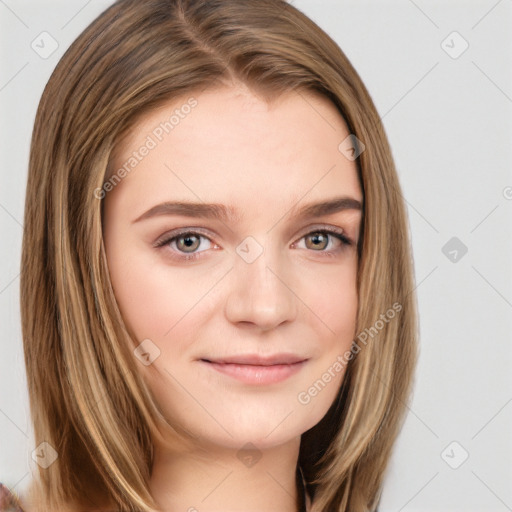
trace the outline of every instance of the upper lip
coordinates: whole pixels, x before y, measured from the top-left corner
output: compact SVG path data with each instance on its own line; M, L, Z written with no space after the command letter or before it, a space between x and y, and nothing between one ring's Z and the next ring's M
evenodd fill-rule
M301 362L306 360L307 358L293 354L281 353L282 354L277 354L266 356L255 354L247 354L214 358L201 358L201 360L213 363L224 364L236 364L260 366L267 366L283 364L292 364Z

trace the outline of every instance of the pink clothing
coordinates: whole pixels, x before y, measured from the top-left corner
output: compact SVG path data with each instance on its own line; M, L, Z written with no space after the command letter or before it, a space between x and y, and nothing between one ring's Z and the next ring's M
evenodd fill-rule
M19 498L16 493L12 491L6 486L0 483L0 512L24 512L19 503Z

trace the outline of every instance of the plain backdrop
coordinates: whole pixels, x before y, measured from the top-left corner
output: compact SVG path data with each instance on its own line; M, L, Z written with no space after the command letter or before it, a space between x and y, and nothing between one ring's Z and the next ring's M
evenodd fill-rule
M414 395L387 474L380 512L421 511L512 511L512 381L509 374L512 361L512 207L512 0L450 1L404 0L389 1L293 0L293 4L317 22L339 44L362 77L382 117L393 151L407 205L414 252L416 284L421 324L421 350ZM37 104L45 84L60 57L75 38L111 2L103 0L30 1L0 0L0 163L0 480L22 493L31 479L33 442L29 414L19 314L19 273L25 189L30 137ZM33 48L45 37L45 50Z

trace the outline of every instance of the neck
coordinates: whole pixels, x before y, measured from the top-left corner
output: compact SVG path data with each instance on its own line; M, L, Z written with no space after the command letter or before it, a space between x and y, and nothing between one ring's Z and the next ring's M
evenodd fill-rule
M296 481L296 471L301 437L290 441L284 445L254 451L250 447L240 450L221 447L199 447L179 453L162 450L156 447L150 485L153 496L162 510L169 512L181 511L196 512L255 512L263 510L270 512L297 512L299 499Z

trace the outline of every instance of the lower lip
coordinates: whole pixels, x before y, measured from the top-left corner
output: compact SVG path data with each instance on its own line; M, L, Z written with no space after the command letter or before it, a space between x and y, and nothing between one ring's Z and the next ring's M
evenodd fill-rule
M245 383L255 385L261 385L277 383L285 380L300 371L306 361L303 361L291 364L280 364L264 366L243 364L223 363L218 363L202 361L214 370L234 378Z

